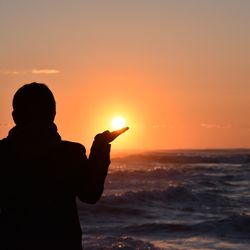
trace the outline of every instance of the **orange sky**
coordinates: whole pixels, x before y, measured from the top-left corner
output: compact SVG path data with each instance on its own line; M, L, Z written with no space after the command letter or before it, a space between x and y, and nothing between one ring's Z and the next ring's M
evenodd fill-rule
M146 149L250 147L250 66L250 2L228 0L208 1L128 0L87 1L73 0L35 1L2 0L0 6L0 28L1 32L0 51L0 138L5 137L13 124L11 117L11 100L17 88L26 83L34 81L46 83L53 91L57 101L57 113L56 122L63 139L81 142L89 149L94 135L106 129L111 129L111 120L114 115L123 115L131 129L114 143L113 149Z

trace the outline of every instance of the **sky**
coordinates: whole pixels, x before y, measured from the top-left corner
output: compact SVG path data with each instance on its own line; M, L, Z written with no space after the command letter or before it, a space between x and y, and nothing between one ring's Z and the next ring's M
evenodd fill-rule
M56 124L63 139L80 142L89 149L95 135L107 129L112 130L111 121L114 116L119 115L124 117L130 129L113 143L113 150L134 150L228 148L250 148L250 1L246 0L42 0L0 0L0 138L6 137L10 128L14 126L11 115L12 109L12 98L17 89L24 84L36 81L47 84L53 92L57 102Z

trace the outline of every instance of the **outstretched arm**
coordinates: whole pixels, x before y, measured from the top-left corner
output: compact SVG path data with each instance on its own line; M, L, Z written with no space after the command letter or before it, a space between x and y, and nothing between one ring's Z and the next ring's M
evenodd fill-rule
M84 192L78 192L78 196L81 201L89 203L96 203L100 198L103 192L105 179L107 175L109 164L110 166L110 150L111 146L110 143L117 137L129 129L127 127L113 132L105 131L95 136L95 139L92 145L89 157L87 161L87 171L86 182L87 186L84 190Z

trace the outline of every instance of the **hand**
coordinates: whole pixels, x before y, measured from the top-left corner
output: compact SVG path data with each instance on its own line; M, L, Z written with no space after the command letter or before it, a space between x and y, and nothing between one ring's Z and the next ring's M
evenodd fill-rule
M99 142L109 143L116 139L117 137L129 129L129 127L124 127L124 128L111 132L108 130L107 130L102 133L98 134L95 136L95 140Z

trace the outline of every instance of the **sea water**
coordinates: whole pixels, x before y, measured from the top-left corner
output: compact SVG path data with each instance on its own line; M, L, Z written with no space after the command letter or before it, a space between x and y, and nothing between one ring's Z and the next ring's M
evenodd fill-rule
M221 249L250 250L250 152L246 150L183 150L181 151L168 151L150 152L113 158L106 181L104 194L99 202L94 205L78 204L81 224L83 231L83 243L84 249L124 249L128 250L133 249L142 250L169 249L173 250L188 249Z

